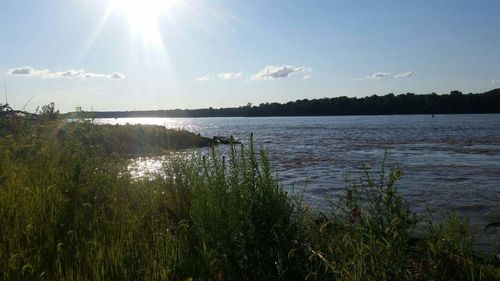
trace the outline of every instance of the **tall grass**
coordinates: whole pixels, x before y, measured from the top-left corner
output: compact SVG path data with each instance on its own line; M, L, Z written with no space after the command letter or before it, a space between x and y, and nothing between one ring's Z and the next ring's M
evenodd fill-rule
M159 177L133 180L127 169L127 149L111 147L112 154L99 142L116 134L115 127L98 128L75 123L71 129L58 121L36 122L17 120L0 120L0 270L0 280L305 280L495 280L493 264L477 258L472 246L467 226L453 216L439 222L419 217L412 213L397 191L397 181L402 174L400 170L382 171L376 175L366 172L360 181L347 184L345 193L329 213L319 213L307 206L297 195L288 193L275 179L264 151L255 151L252 138L248 146L232 146L229 155L220 155L214 147L209 155L169 159L164 165ZM419 224L425 225L422 238L414 239L414 229ZM131 130L131 146L136 141L138 131ZM101 138L83 138L97 133Z

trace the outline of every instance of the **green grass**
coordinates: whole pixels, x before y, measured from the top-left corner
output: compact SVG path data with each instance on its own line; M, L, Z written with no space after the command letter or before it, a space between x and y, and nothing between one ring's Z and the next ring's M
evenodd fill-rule
M466 223L451 214L440 222L413 214L397 191L397 181L402 174L400 170L386 171L382 168L378 174L365 173L362 179L346 184L345 192L328 213L319 213L307 206L298 195L289 193L277 182L264 152L254 150L252 139L249 146L233 146L229 156L221 156L214 148L210 155L172 158L164 162L162 176L133 180L127 169L129 155L160 153L164 150L198 146L200 138L183 131L169 131L156 127L126 126L98 126L90 124L44 120L35 122L22 119L0 119L0 280L190 280L349 280L500 280L492 260L479 258L473 247L472 236ZM420 237L414 237L416 227L421 227Z
M88 151L92 150L107 155L113 154L133 156L162 155L167 151L197 147L204 147L212 145L214 140L183 130L171 129L167 129L161 126L151 125L109 125L105 124L101 125L90 123L61 122L61 126L57 132L57 137L64 143L68 138L72 138Z
M124 125L94 124L93 122L81 119L70 122L57 119L53 120L29 120L20 118L1 120L0 126L0 134L7 136L11 135L20 137L29 135L33 138L39 141L55 141L60 145L65 145L84 150L90 153L102 155L114 155L134 157L139 156L163 155L166 151L199 147L206 147L214 144L214 140L180 129L166 129L165 127L154 125L132 125L128 124Z

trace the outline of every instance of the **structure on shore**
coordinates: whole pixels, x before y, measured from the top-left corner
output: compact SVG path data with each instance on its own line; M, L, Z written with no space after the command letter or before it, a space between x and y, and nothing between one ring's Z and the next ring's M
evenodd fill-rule
M30 117L34 118L38 116L35 114L20 110L15 110L7 103L4 104L0 104L0 118L12 116L13 117Z

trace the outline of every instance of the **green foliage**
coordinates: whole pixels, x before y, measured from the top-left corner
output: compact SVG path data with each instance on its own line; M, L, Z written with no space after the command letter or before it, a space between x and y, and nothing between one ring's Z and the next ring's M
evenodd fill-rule
M398 194L396 184L401 174L400 170L382 171L376 176L366 172L360 182L347 184L345 193L327 216L313 212L299 197L287 193L274 177L265 153L255 151L252 138L248 146L233 146L228 156L220 155L215 148L208 156L166 156L161 174L154 178L132 179L128 171L128 154L150 152L149 145L165 149L182 148L192 136L184 132L168 132L156 127L116 126L100 126L87 123L67 123L59 121L36 122L22 119L8 119L0 122L0 280L335 280L494 280L492 265L478 259L473 250L471 236L467 226L454 216L445 217L439 224L428 218L421 240L416 244L412 236L418 220Z
M475 94L463 94L458 91L453 91L449 94L439 95L435 93L420 95L409 93L395 95L391 93L382 96L374 95L360 98L343 96L330 98L296 100L285 103L262 103L257 106L250 103L244 106L230 108L206 109L138 111L106 112L94 112L93 117L98 118L149 117L229 117L252 116L317 116L340 115L369 115L410 114L452 114L475 113L500 113L500 89L494 89L487 92ZM71 119L78 113L69 113L65 116Z
M317 270L309 273L310 279L361 280L408 280L408 268L412 254L410 244L410 236L417 222L417 217L413 214L397 192L396 182L402 174L400 169L396 169L386 173L382 165L378 178L366 171L358 184L347 185L344 194L330 217L315 221L319 223L319 228L311 227L314 238L310 244L306 244L306 252L310 252L310 259L316 262Z
M210 271L210 275L223 277L230 280L239 279L251 280L276 279L282 275L287 265L287 255L291 247L291 242L296 236L291 218L294 208L289 196L278 184L271 175L267 158L262 151L258 160L252 142L248 150L242 147L238 155L234 146L227 164L224 157L220 158L214 150L209 158L204 158L201 164L200 174L196 174L199 180L192 197L192 204L191 213L198 245L202 251L195 256L209 257L205 264Z
M44 120L55 120L59 118L59 110L57 110L55 109L55 105L52 101L51 103L43 106L42 107L40 114L40 117Z
M454 212L444 214L444 218L439 222L434 221L431 214L428 216L425 225L426 228L425 235L418 245L422 254L421 265L423 268L422 272L424 280L494 280L493 271L491 266L486 266L482 260L475 254L474 247L474 236L467 221L461 220Z
M160 155L169 150L184 149L188 148L209 146L213 140L192 133L184 130L167 129L161 126L145 125L97 125L90 122L65 122L59 127L57 133L57 138L64 142L69 139L74 139L86 150L108 155L113 154L133 156Z

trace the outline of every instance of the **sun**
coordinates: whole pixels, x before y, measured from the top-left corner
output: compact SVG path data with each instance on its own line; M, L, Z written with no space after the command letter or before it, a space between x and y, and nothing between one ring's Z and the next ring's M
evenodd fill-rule
M112 10L122 13L127 19L129 23L131 31L142 34L145 38L159 35L158 34L158 23L159 19L170 11L170 9L180 0L111 0Z

